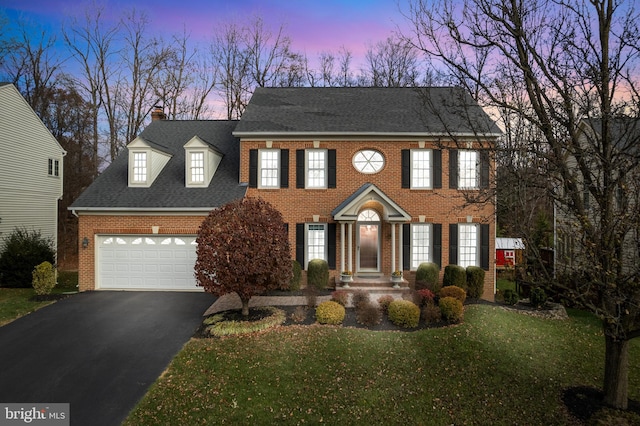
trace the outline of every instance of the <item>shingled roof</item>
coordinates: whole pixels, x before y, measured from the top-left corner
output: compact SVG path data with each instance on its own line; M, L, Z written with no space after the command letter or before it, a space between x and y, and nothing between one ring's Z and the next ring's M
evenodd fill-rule
M128 149L123 150L113 162L81 195L71 206L70 210L85 211L95 210L100 211L172 210L181 211L197 210L207 211L233 200L244 197L247 188L238 184L239 150L239 140L231 134L238 121L167 121L162 120L152 122L139 136L148 143L172 156L151 186L147 188L134 188L128 186ZM183 146L195 136L198 137L222 154L223 158L207 188L193 188L185 186L185 151Z
M320 136L342 135L363 136L383 136L394 135L417 136L440 136L448 134L463 136L483 135L488 136L498 136L501 132L480 106L463 89L454 87L398 88L357 87L353 88L318 88L299 87L295 88L257 88L233 134L240 137L265 137L281 135Z

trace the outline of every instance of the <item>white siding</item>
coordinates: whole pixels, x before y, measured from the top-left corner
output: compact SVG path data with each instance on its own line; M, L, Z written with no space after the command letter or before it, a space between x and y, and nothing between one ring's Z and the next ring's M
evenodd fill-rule
M17 227L40 230L44 236L51 236L57 243L57 212L58 200L62 195L63 171L63 161L64 151L13 85L2 85L0 91L0 242ZM59 177L48 176L48 160L51 158L59 161Z

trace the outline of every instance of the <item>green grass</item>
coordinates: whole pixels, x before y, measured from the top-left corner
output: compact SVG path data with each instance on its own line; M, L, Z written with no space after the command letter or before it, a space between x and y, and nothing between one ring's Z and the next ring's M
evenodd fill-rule
M515 290L515 281L503 278L499 278L496 280L496 284L497 290L503 291L509 289L516 291Z
M0 288L0 326L4 325L45 306L54 303L54 301L37 301L31 300L35 294L34 288ZM63 293L77 291L77 272L59 272L58 277L58 285L53 289L52 293Z
M527 424L562 425L569 421L562 399L563 389L575 386L601 387L604 343L600 327L594 317L574 314L568 321L546 320L510 312L494 306L474 305L468 307L462 325L411 332L375 332L359 329L326 326L284 327L252 335L219 339L194 339L188 343L127 419L126 425L215 424L318 424L485 424L500 425ZM640 400L640 366L632 360L630 367L630 398ZM640 359L640 342L632 341L630 360Z

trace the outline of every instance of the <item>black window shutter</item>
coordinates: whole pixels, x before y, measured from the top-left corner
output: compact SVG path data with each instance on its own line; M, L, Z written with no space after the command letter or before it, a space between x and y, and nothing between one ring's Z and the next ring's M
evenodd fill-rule
M455 149L449 149L449 189L457 189L458 185L458 151Z
M401 152L401 188L410 188L411 184L410 180L411 178L411 151L407 149L403 149Z
M480 267L485 270L489 270L489 224L480 224Z
M306 268L304 251L305 243L305 223L297 223L296 226L296 259L301 266L304 271Z
M437 264L439 268L441 268L442 258L442 224L432 224L432 259L433 263Z
M458 263L458 224L449 224L449 264L454 265Z
M327 262L330 270L336 270L336 239L337 223L329 223L328 226L328 258Z
M408 224L403 224L402 228L403 250L403 270L410 270L411 268L411 225L407 223Z
M432 164L433 176L433 185L432 185L434 189L442 189L442 150L432 150L432 158L433 166Z
M336 188L336 150L331 148L328 152L328 177L327 184L328 188Z
M305 150L299 148L296 152L296 188L305 188Z
M289 149L280 149L280 188L288 188L289 182Z
M485 151L480 151L480 188L489 188L490 164L489 157L489 153Z
M258 176L258 149L249 149L249 187L253 188L257 188Z

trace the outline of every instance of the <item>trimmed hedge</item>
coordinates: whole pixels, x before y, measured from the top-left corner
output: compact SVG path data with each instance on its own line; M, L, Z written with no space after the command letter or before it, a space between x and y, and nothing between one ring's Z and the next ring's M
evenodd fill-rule
M466 269L466 273L467 295L471 298L477 299L481 297L484 290L484 284L485 272L482 268L475 266L468 266Z
M463 317L463 305L461 301L453 297L444 297L439 300L439 305L441 312L442 318L447 321L453 323L458 323L462 321Z
M462 267L458 265L447 265L444 270L443 283L443 287L450 286L456 286L465 289L467 285L466 280L466 270Z
M430 290L437 294L439 291L441 286L439 280L439 269L438 265L432 262L423 262L418 266L415 277L416 281L416 289L420 289L425 288Z
M467 294L465 290L457 286L448 286L442 288L439 295L440 298L452 297L458 300L463 304L466 300Z
M56 276L55 269L50 262L45 261L38 265L32 272L32 284L37 295L41 296L50 294L56 284Z
M320 259L313 259L309 261L307 273L307 281L308 285L320 290L324 290L328 286L329 276L329 269L327 261Z
M388 313L389 320L398 326L405 328L414 328L418 326L420 317L420 309L417 305L410 301L404 300L394 300L389 304Z
M516 291L509 289L505 289L504 292L503 299L504 297L504 303L508 305L514 305L518 303L520 298L519 297L518 293Z
M321 303L320 303L316 309L316 320L321 324L328 324L337 325L341 324L344 320L346 312L344 307L338 303L333 301L326 301Z
M300 290L301 284L302 268L299 262L293 259L292 264L292 270L293 274L290 282L289 289L291 291L295 291Z

